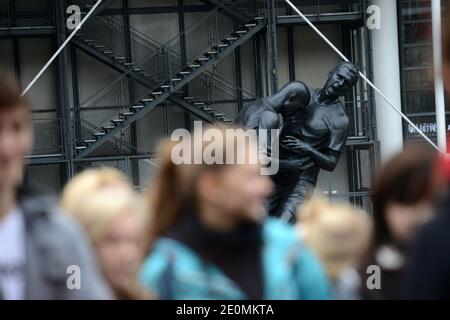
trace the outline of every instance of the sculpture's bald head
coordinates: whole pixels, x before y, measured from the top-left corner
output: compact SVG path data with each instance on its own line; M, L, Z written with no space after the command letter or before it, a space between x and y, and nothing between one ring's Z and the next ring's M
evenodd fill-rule
M280 112L287 115L295 113L309 104L310 98L310 92L308 88L305 83L299 81L295 81L289 83L282 87L276 95L277 99L280 103L281 107Z

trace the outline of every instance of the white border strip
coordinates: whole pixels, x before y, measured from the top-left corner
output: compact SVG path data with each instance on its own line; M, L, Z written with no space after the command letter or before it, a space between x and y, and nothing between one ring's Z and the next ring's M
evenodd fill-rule
M433 59L434 63L435 105L437 129L437 137L438 145L442 152L446 152L447 148L447 134L445 110L445 97L443 79L443 67L441 37L442 33L441 26L441 0L432 0L432 19L433 41Z
M383 99L387 103L409 124L434 148L441 153L444 153L425 135L426 134L422 131L399 109L375 86L362 72L359 72L361 78L379 94ZM349 62L346 56L339 51L314 25L311 21L288 0L284 0L299 16L303 18L306 23L336 52L344 61Z
M28 92L35 83L57 57L59 54L65 47L75 35L82 26L88 19L93 12L99 6L103 0L98 0L97 2L83 19L76 27L73 31L55 53L46 64L34 78L26 88L23 92L22 95L23 96Z

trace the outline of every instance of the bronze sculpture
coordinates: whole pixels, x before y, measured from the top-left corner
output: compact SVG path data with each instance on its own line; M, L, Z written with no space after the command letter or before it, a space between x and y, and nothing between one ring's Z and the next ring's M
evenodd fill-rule
M245 107L238 116L236 123L247 128L255 128L255 123L277 125L281 132L280 138L279 171L272 177L275 184L275 192L269 201L268 210L270 215L277 216L289 222L295 222L296 209L304 200L309 198L316 185L320 170L333 171L337 164L346 144L349 121L344 108L339 98L355 86L359 78L358 68L349 62L343 62L330 72L325 85L320 89L308 89L309 93L303 92L301 82L295 82L293 87L301 90L294 91L288 90L290 83L274 95L276 101L281 101L283 106L288 100L288 112L280 112L276 122L273 113L265 113L264 101L259 100ZM270 101L273 97L268 97L266 101ZM295 96L291 102L291 95ZM279 110L283 110L282 106Z

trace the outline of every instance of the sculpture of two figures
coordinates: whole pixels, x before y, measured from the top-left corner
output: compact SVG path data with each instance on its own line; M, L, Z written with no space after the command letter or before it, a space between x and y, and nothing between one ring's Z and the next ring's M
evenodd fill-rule
M289 83L273 96L263 98L248 104L242 109L235 122L238 126L248 129L274 129L280 129L279 142L279 159L272 158L272 161L279 161L279 170L272 178L275 184L275 190L269 201L268 210L270 215L281 217L284 221L295 222L297 206L310 197L316 185L320 170L333 171L337 164L346 144L349 121L344 108L339 98L352 89L358 81L359 77L358 68L349 62L343 62L330 72L325 85L320 89L310 89L302 82L297 81ZM267 151L270 158L270 147Z

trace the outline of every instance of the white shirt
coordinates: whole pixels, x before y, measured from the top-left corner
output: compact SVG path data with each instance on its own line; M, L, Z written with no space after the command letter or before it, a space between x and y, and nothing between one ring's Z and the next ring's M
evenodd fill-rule
M2 298L8 300L15 300L24 299L25 295L25 272L26 256L25 233L25 224L22 212L18 209L14 209L8 214L0 220L0 289Z

